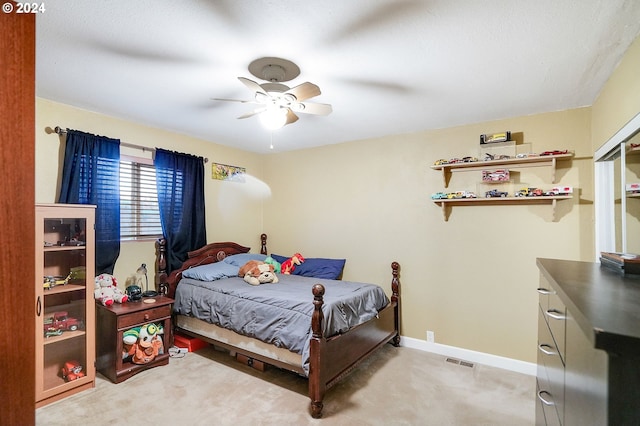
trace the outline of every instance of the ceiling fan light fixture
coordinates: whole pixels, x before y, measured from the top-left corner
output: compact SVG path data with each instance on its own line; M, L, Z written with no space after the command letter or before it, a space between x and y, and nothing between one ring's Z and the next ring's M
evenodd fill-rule
M276 130L282 128L286 124L287 118L287 109L279 107L271 108L273 107L268 107L266 111L259 115L260 121L264 127L268 130Z

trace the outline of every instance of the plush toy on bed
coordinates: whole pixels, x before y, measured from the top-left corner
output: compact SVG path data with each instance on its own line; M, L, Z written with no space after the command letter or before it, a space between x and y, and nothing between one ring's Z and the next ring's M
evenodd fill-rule
M254 260L250 260L242 266L239 270L238 276L242 277L248 283L255 286L266 283L276 283L279 281L274 271L274 266L261 261Z
M281 263L274 259L273 257L269 256L263 261L267 264L273 265L274 269L274 273L281 273Z
M281 265L281 273L286 274L292 274L295 269L296 265L299 265L305 261L304 257L299 253L295 253L292 257L284 261Z
M117 286L117 282L115 277L109 274L101 274L95 277L94 298L104 306L111 306L114 302L121 303L127 302L128 296L121 290Z

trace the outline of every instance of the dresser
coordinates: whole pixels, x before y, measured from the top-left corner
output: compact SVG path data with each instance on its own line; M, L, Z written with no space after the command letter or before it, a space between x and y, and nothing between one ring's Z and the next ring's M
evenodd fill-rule
M625 277L596 263L538 258L537 263L540 273L539 298L536 425L640 425L640 278Z

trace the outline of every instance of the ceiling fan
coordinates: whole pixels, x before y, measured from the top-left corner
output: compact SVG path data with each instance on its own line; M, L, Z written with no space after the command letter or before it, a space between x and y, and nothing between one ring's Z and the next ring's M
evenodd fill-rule
M290 61L281 58L268 57L255 60L248 67L249 71L258 78L267 81L261 84L244 77L237 77L246 87L254 93L254 100L243 100L216 98L213 100L257 104L261 106L238 117L239 120L260 114L262 124L269 129L276 129L292 123L298 120L296 113L301 113L319 115L329 115L332 111L332 107L328 104L304 102L321 94L319 87L313 83L307 82L291 88L281 82L293 80L301 72L297 65Z

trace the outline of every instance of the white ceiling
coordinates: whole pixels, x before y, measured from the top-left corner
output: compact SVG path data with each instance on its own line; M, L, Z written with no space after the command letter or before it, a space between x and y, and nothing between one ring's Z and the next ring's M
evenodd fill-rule
M252 94L236 77L242 76L255 80L246 67L252 60L266 56L286 57L301 68L300 76L286 84L293 86L309 80L319 86L323 94L308 101L332 104L334 110L328 117L299 114L300 120L273 133L274 151L280 152L354 140L421 131L591 105L632 41L640 34L640 1L636 0L268 0L107 0L101 1L61 0L46 3L46 12L37 16L36 90L39 97L254 152L269 153L271 134L262 128L257 117L237 120L254 105L215 101L210 98L252 99ZM49 123L65 127L71 123Z

